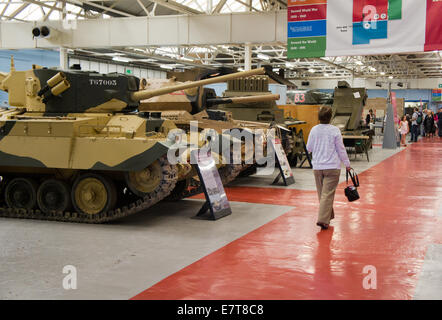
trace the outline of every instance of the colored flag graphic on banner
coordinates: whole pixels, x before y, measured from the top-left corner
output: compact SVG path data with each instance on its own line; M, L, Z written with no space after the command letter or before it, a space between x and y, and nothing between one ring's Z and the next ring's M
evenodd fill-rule
M287 44L288 58L319 57L327 56L381 54L428 51L438 50L442 49L442 0L292 0L288 0L288 40Z

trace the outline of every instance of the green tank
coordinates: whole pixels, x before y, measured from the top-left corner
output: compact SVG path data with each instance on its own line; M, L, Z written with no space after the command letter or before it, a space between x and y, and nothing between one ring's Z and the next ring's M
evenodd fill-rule
M372 138L374 134L374 131L364 127L362 120L362 113L368 97L366 88L352 88L348 82L344 81L339 81L338 86L334 89L334 93L332 109L333 111L331 124L337 126L341 131L343 136L347 135L358 136L364 135L369 136L369 140L364 140L365 145L363 150L368 150L372 145Z
M136 77L114 73L104 74L74 70L65 71L36 67L26 71L16 71L12 59L10 73L0 73L0 89L8 93L10 108L0 110L0 171L1 181L0 216L7 217L42 219L62 221L97 223L111 221L146 209L169 195L175 187L177 181L186 177L191 170L190 164L169 164L167 153L175 142L168 139L169 131L177 128L172 121L162 118L157 112L138 112L139 101L158 95L199 86L198 82L155 90L140 90L140 80Z
M368 96L365 88L353 88L345 81L339 81L337 86L334 90L334 95L332 109L333 111L331 123L339 128L343 134L351 135L364 134L369 132L361 124L363 109L366 103Z

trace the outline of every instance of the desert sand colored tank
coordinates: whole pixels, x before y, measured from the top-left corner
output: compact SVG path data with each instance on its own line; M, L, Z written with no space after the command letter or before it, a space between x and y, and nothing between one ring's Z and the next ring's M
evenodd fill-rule
M27 71L16 71L12 59L10 73L0 73L0 89L8 92L10 108L0 110L0 157L1 193L0 216L64 221L98 223L114 220L146 209L169 195L174 188L180 176L184 178L190 172L190 165L171 165L167 159L167 152L174 142L167 139L169 131L176 128L173 122L159 117L157 113L136 113L140 100L167 93L199 86L199 83L187 83L181 86L170 87L159 90L139 90L139 78L118 74L103 74L74 70L64 71L36 67Z

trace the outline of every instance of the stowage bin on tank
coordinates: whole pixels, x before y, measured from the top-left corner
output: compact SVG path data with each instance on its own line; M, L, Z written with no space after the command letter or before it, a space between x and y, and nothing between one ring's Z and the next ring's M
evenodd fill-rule
M146 209L169 195L178 180L179 166L170 164L167 159L167 152L174 142L167 139L169 131L176 128L173 122L160 118L154 113L148 116L134 112L137 108L141 99L182 89L173 86L159 92L151 90L139 91L139 78L118 74L101 74L74 70L64 71L53 69L36 68L26 71L16 71L12 59L10 73L0 73L0 89L8 92L10 108L0 110L0 161L1 191L0 216L64 221L98 223L114 220ZM190 88L200 84L188 83L185 87ZM258 74L262 70L252 70Z

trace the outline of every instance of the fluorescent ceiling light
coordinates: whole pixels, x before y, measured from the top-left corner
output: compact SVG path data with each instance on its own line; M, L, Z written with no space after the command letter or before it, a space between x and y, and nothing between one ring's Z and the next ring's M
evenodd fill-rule
M268 60L270 60L270 57L264 54L258 53L257 56L259 59Z
M145 58L147 59L138 59L135 61L148 62L154 62L158 61L158 60L150 58Z
M242 68L238 68L238 72L239 71L241 72L245 70Z
M363 62L358 60L359 61L354 62L358 65L363 65Z
M385 72L380 72L380 75L385 75Z
M161 67L161 68L170 70L174 69L174 65L167 64L163 64L159 66Z
M285 65L287 68L294 68L295 66L295 64L290 62L286 62Z
M131 61L132 61L132 59L125 57L116 56L111 59L114 61L123 62L127 63Z
M180 57L180 60L189 61L195 61L193 59L185 57Z
M393 79L393 76L389 76L389 79Z
M315 70L311 68L307 70L309 71L307 72L314 73L315 71Z
M110 53L95 53L95 55L99 55L113 57L120 56L124 56L124 54L122 53L117 52L114 52Z
M331 76L327 73L324 73L325 78L326 77L327 77Z

